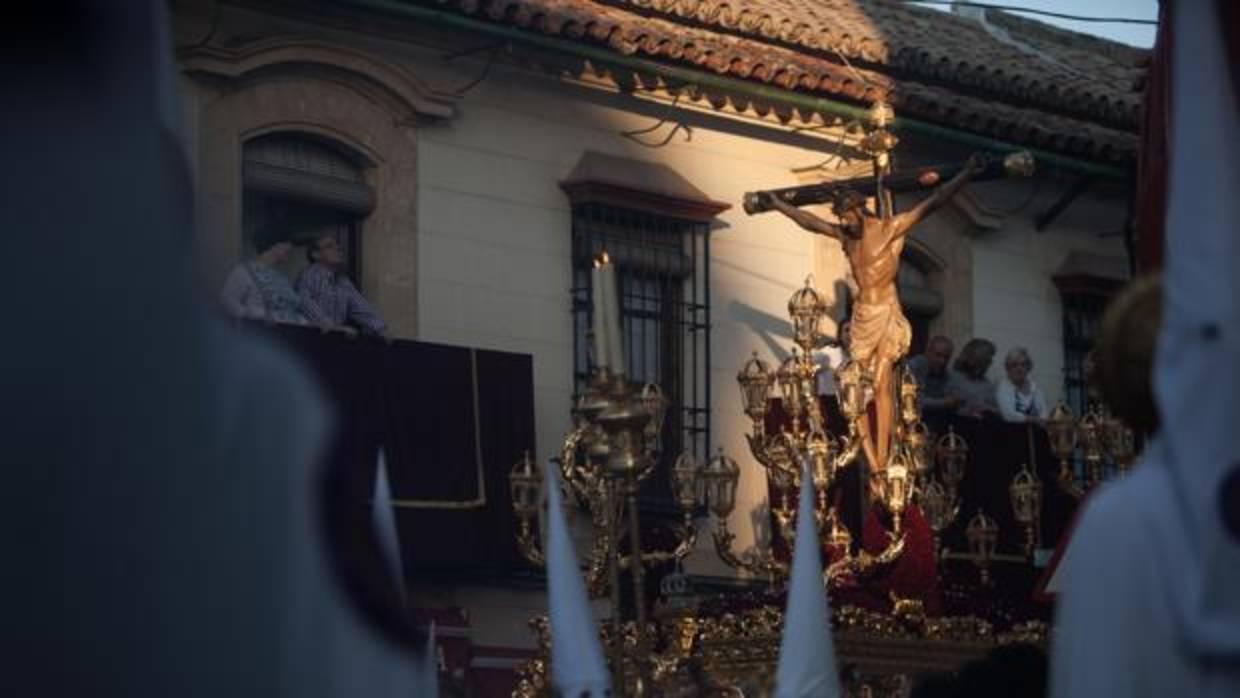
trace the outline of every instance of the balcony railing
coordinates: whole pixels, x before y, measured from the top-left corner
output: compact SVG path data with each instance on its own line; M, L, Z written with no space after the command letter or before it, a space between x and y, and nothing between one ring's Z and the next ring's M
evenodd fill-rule
M512 461L527 449L535 453L532 356L415 341L355 337L303 327L244 323L241 331L269 338L291 352L315 374L335 417L326 457L327 465L345 476L336 478L338 491L329 496L345 498L361 511L369 510L381 452L395 505L395 516L406 580L448 576L503 576L527 570L516 549L507 477Z

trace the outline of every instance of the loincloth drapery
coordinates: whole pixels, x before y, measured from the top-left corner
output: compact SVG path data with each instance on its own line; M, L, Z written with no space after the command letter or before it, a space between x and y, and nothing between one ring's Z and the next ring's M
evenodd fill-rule
M850 327L850 344L849 348L852 358L868 368L876 356L893 362L907 353L911 342L911 327L901 311L898 302L880 304L858 303L853 309Z

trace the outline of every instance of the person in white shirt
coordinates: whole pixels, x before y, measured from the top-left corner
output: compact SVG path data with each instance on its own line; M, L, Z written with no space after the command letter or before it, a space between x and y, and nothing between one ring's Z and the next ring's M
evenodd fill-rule
M838 326L835 340L829 340L814 352L814 359L821 369L817 377L817 391L819 396L831 396L836 394L836 386L834 376L834 371L839 369L848 358L847 348L849 339L849 324L848 320L841 320Z
M1005 359L1005 368L1006 374L999 382L996 395L1001 416L1005 421L1015 423L1038 422L1048 416L1044 398L1039 388L1030 376L1032 368L1032 360L1027 350L1022 347L1015 347L1008 352Z

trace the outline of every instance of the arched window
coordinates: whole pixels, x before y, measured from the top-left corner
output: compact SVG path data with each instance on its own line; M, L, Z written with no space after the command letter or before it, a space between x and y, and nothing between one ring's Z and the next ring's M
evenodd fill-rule
M245 143L243 153L243 231L245 252L252 251L254 236L273 228L288 235L296 242L307 243L324 235L333 235L348 258L347 272L356 282L360 277L360 222L375 206L375 190L366 182L362 162L341 145L310 134L282 132L253 138ZM304 255L293 255L284 271L293 278L307 262Z

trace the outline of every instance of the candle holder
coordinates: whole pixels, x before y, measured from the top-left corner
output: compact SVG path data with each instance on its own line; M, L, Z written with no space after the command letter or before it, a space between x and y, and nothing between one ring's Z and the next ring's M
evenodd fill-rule
M1040 539L1040 510L1042 498L1042 484L1026 463L1013 479L1009 491L1014 518L1025 528L1026 539L1025 546L1025 554L1031 557Z

